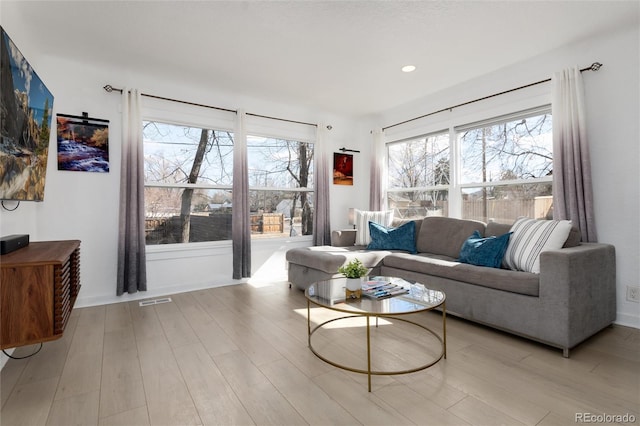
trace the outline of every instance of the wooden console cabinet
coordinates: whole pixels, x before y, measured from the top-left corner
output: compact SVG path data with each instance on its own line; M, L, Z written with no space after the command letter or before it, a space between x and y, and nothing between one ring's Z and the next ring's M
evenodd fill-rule
M58 339L62 336L80 288L80 241L76 240L59 241L33 242L27 246L10 253L0 256L1 273L0 278L0 349L10 348Z

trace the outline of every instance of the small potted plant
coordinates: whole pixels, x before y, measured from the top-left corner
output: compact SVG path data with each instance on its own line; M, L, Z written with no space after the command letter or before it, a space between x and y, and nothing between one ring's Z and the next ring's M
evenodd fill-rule
M347 278L346 283L346 294L347 298L359 298L361 294L362 282L362 277L368 274L368 268L365 267L359 259L355 259L338 268L338 272L342 274Z

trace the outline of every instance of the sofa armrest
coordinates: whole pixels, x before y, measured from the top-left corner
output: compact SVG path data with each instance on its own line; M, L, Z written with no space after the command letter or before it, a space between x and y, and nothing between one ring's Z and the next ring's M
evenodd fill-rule
M591 287L605 289L615 294L616 265L615 256L615 249L613 245L598 243L583 243L574 247L545 251L540 254L540 293L547 292L555 293L562 292L562 288L569 290L570 286L578 286L582 288ZM574 296L570 294L566 294L567 297ZM570 289L575 292L578 289Z
M539 314L555 318L559 329L569 327L564 332L567 336L566 349L571 347L615 321L616 315L616 263L614 246L600 243L582 243L578 246L542 252L540 256L540 297L544 302L544 311Z
M351 246L355 245L356 237L356 229L346 229L344 230L336 230L332 231L331 238L331 245L335 247L344 247Z

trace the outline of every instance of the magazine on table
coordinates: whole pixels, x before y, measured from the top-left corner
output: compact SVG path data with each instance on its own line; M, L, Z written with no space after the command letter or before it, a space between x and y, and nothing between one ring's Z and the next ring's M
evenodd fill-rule
M373 281L367 281L362 284L362 296L373 299L382 299L408 293L409 289L387 280L375 280Z

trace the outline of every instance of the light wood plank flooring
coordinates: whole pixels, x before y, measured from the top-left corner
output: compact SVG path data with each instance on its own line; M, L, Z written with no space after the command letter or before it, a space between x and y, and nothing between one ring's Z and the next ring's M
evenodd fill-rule
M561 351L451 317L447 319L448 357L427 370L405 375L372 377L372 393L367 392L367 376L340 370L316 358L307 347L306 302L303 294L281 282L258 289L246 284L173 295L171 303L142 307L133 302L74 310L62 340L46 343L39 354L24 360L10 360L1 371L1 425L306 425L522 425L573 425L578 413L635 416L636 424L640 422L640 330L613 325L573 350L569 360L562 357ZM388 326L383 320L371 333L376 348L374 362L377 367L399 368L418 365L436 352L437 341L420 334L420 329L405 325ZM323 353L355 367L364 367L364 327L356 322L343 321L314 335L314 347ZM435 312L416 315L415 320L440 332L441 316ZM313 322L329 318L326 310L312 309ZM15 356L30 354L34 346L16 349Z

